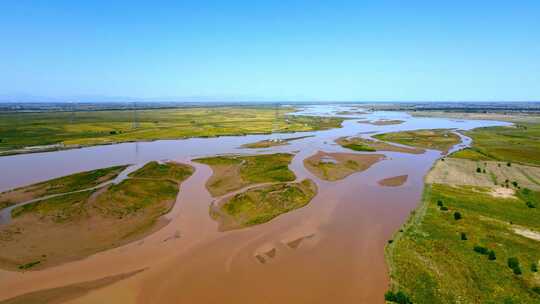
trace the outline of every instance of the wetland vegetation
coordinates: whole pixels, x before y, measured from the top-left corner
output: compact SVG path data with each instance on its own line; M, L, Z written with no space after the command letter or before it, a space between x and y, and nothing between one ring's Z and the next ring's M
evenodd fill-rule
M166 163L150 162L119 183L108 185L101 188L68 193L15 207L11 212L12 218L11 222L2 226L0 232L0 243L3 249L0 253L0 268L26 270L44 268L84 257L103 250L121 245L139 238L160 228L167 222L160 217L169 212L176 200L180 183L193 174L193 168L187 165L171 162Z
M213 174L206 183L207 190L215 197L237 190L252 184L276 182L283 182L292 181L296 178L294 173L288 167L293 157L293 154L283 153L277 153L275 154L265 154L249 156L231 155L195 159L194 161L208 165L212 168Z
M432 149L446 152L455 145L461 142L461 138L450 130L444 129L434 129L432 130L427 130L405 131L388 133L378 134L373 137L383 141L392 142L414 147L426 149Z
M128 166L115 166L111 167L105 168L78 173L27 186L21 187L0 193L0 210L15 204L46 196L70 192L91 188L112 180L117 177L119 173Z
M261 224L269 221L280 215L302 207L308 204L317 193L317 186L312 180L306 179L300 182L282 183L261 186L249 189L224 200L211 208L211 215L220 222L220 230L225 230Z
M383 141L365 138L357 137L340 137L335 142L345 148L356 151L370 152L381 151L388 151L406 153L417 154L421 154L426 152L422 149L411 147L400 146L393 144L388 143Z

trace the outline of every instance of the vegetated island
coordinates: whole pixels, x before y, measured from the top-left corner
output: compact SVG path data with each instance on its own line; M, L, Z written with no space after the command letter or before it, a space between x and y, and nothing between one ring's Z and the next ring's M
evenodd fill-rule
M386 151L406 153L415 154L421 154L425 152L425 150L413 147L400 146L388 143L383 141L365 138L359 137L339 137L335 142L341 146L348 149L356 151L370 152L381 151Z
M213 174L206 183L206 187L212 196L217 197L245 187L251 185L263 183L282 182L294 181L296 177L294 173L287 167L293 158L293 154L283 153L276 153L274 154L266 154L246 156L236 155L219 156L195 159L193 161L205 164L211 167Z
M537 166L540 155L529 152L538 148L537 133L538 125L531 125L526 128L491 127L470 131L468 135L473 138L473 150L455 153L438 161L428 175L421 206L415 211L407 223L386 247L386 257L390 267L391 287L386 296L387 301L396 302L397 295L415 303L454 303L458 300L465 303L540 303L540 284L538 271L540 258L540 171ZM521 145L512 145L516 140ZM515 165L516 160L522 165Z
M425 149L432 149L441 151L446 154L453 146L461 142L461 138L451 130L445 129L434 129L432 130L426 130L406 131L386 133L374 135L374 138L384 141L397 143L409 146L417 147Z
M304 166L312 173L319 178L328 181L335 181L340 180L354 173L366 170L374 164L384 159L384 155L380 154L365 154L343 153L330 153L319 151L317 153L309 157L304 160Z
M240 228L265 223L284 213L286 213L305 206L313 199L317 192L317 186L311 179L306 179L300 182L288 182L258 186L224 199L211 206L210 212L211 216L219 222L219 230L222 231Z
M393 187L397 187L402 185L407 181L408 177L408 175L399 175L401 176L397 176L383 179L378 181L378 184L382 186Z
M374 121L368 120L362 120L358 121L358 123L369 124L378 126L395 125L401 124L405 122L402 120L395 120L385 119L381 119L379 120Z
M151 162L134 172L118 184L110 184L98 189L93 188L87 191L73 192L15 207L11 212L12 221L0 227L0 268L13 270L39 269L86 257L92 254L136 240L164 226L166 222L160 217L169 212L176 200L180 184L193 173L193 168L187 165L171 162L165 163Z
M277 146L281 146L288 145L290 141L298 140L306 138L313 137L313 135L309 135L307 136L302 136L289 138L281 139L269 139L256 142L252 143L245 144L240 147L244 148L267 148Z
M136 110L136 123L133 109L128 109L109 111L43 112L21 113L0 113L0 155L27 153L49 151L96 145L140 141L149 141L161 139L178 139L194 137L211 137L231 135L262 134L322 130L340 127L344 118L289 115L295 111L295 107L282 107L277 114L273 107L249 107L232 106L228 107L202 107Z

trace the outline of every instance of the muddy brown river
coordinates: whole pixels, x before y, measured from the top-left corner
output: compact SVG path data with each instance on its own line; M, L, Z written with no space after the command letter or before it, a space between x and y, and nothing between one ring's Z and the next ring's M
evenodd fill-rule
M491 121L464 121L428 118L414 118L400 112L375 112L346 120L340 129L289 134L261 135L130 143L55 152L0 157L0 191L76 172L121 164L140 164L150 160L171 159L192 164L197 170L182 186L174 209L165 217L170 221L164 228L137 242L96 254L85 259L38 271L18 272L0 271L0 301L36 291L67 286L141 270L133 275L76 297L67 297L57 303L384 303L383 295L389 282L384 256L384 246L418 204L422 193L424 176L441 153L429 150L420 155L386 152L386 159L361 172L335 182L321 181L304 168L303 160L317 152L348 152L332 142L338 137L358 135L367 136L382 132L434 128L470 129L477 127L504 124ZM208 166L191 162L191 158L226 153L270 153L274 152L296 152L291 167L299 179L309 177L317 183L319 192L312 202L305 207L280 216L265 224L226 232L218 232L217 223L209 217L209 206L214 200L203 186L212 173ZM290 145L256 150L238 148L243 144L276 137L283 138L314 134L314 136L290 142ZM332 115L348 108L336 106L312 106L299 114ZM400 175L409 175L405 184L397 187L381 187L376 181ZM406 121L399 125L376 126L356 122L365 119L398 119Z

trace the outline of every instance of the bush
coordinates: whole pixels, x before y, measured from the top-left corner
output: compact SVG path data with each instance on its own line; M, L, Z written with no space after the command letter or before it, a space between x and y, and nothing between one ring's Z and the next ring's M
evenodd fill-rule
M117 131L110 131L109 133L110 135L114 135L117 134Z
M461 240L468 240L466 233L462 232L461 233Z
M492 250L490 250L488 254L488 259L491 260L496 260L496 255L494 251Z
M442 207L443 206L443 202L440 200L437 201L437 206Z
M477 167L476 171L477 173L481 173L482 172L481 168Z
M507 166L510 167L511 167L511 162L507 162Z
M483 255L489 254L488 253L489 250L485 247L477 245L475 245L473 249L474 251Z
M507 263L508 267L512 269L514 274L519 275L523 274L522 273L520 266L519 261L516 257L509 257Z
M518 185L518 182L516 181L512 181L512 185L515 187L519 186Z
M462 217L460 213L461 212L455 212L454 214L454 218L455 220L459 220L463 218Z
M395 293L391 291L387 291L385 294L385 300L390 302L394 302L400 304L412 304L412 302L406 294L401 291L399 291L396 293Z
M528 208L536 208L536 205L529 201L527 201L526 204Z
M537 264L533 262L534 263L532 263L530 268L532 272L538 272L538 268Z
M442 211L448 211L448 208L445 206L441 206L440 209Z
M536 286L532 288L533 292L538 293L536 294L540 294L540 286Z

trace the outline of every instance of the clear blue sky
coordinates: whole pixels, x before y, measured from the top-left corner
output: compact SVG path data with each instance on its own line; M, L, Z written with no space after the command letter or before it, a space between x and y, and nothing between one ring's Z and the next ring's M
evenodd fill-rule
M37 1L5 0L0 2L0 95L21 96L25 94L54 97L87 95L162 98L166 97L223 99L288 100L540 100L540 1L293 1L155 1L59 1Z

